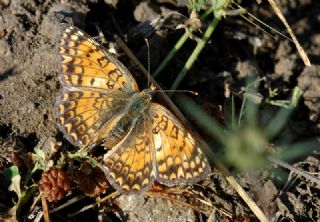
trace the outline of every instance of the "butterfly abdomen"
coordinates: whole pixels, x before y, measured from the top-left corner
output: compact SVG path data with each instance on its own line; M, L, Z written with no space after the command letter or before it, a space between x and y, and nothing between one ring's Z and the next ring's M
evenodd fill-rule
M105 144L104 144L107 149L111 148L117 144L128 134L130 129L136 124L136 122L142 118L143 118L143 113L149 109L150 105L150 97L147 97L145 93L141 92L132 95L125 106L124 113L119 119L111 130L109 134L105 140Z
M128 133L132 126L133 122L129 115L127 114L125 114L115 125L111 130L107 138L105 139L104 144L105 148L110 149L121 141Z

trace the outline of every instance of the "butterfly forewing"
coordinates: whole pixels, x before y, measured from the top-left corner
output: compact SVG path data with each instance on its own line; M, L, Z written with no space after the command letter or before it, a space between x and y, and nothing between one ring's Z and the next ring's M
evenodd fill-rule
M210 171L210 167L199 146L194 139L168 109L156 103L151 103L150 111L150 115L152 119L152 134L154 143L155 161L155 176L157 181L169 186L180 184L190 184L195 183L205 178Z
M102 139L99 135L103 132L100 132L117 116L121 113L126 102L126 97L120 93L116 96L106 92L105 93L92 91L80 90L69 91L65 90L61 94L57 99L55 106L55 111L57 118L59 128L70 142L75 145L81 147L97 142Z
M80 147L91 145L103 140L103 136L107 135L112 127L111 125L119 114L123 112L124 106L128 97L138 90L137 84L129 72L119 61L114 58L101 46L86 34L75 27L66 24L62 24L61 29L62 31L59 38L57 48L59 72L59 78L63 86L63 91L56 101L55 107L55 111L58 121L58 126L68 140L73 144Z
M57 50L59 55L60 73L59 77L62 83L65 87L88 88L96 90L119 90L131 93L139 91L136 82L128 70L116 59L101 46L86 34L75 27L66 24L62 24L62 33L59 39Z

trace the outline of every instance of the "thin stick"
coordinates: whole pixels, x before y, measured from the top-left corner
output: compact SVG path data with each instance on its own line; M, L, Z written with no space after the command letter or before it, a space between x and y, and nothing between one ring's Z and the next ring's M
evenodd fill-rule
M182 201L174 198L167 195L164 195L160 193L150 192L148 191L143 194L150 197L156 197L169 200L173 202L177 203L184 206L188 208L192 208L193 210L206 214L208 213L204 210L192 205ZM210 207L212 207L211 205Z
M148 71L148 76L147 87L150 87L150 47L149 42L147 38L145 38L145 41L147 46L147 50L148 54L147 52L148 58L147 57L148 61L148 65L147 69L148 67L147 73Z
M301 46L291 28L287 22L283 14L278 7L274 0L268 0L269 4L270 4L277 15L282 22L285 26L289 33L292 39L295 44L298 51L303 61L306 66L311 66L311 64L309 59L307 55Z
M262 211L237 182L236 180L231 174L228 170L228 169L224 167L222 163L221 163L217 160L212 158L213 154L211 153L213 153L211 149L200 137L195 134L197 141L202 149L207 155L214 162L215 166L224 176L231 186L238 194L244 201L260 221L266 222L269 221L268 219ZM210 128L208 125L210 121L206 119L206 114L200 109L192 102L187 100L183 101L185 107L189 107L189 111L191 110L191 106L194 113L198 113L202 117L202 121L201 123L207 124L207 125L206 129L210 129L210 133L214 135L217 140L222 144L225 144L225 140L226 140L223 134L221 134L222 130L217 128L219 124L210 124Z
M51 222L50 218L49 213L47 202L44 194L42 192L41 198L42 206L44 221L47 222Z
M54 213L61 210L70 205L77 202L78 201L86 197L85 195L80 195L78 196L77 196L69 200L64 204L60 205L60 206L55 208L52 210L50 210L50 214Z
M70 214L68 214L68 217L73 217L79 214L96 206L100 203L107 200L108 199L113 198L119 195L120 194L116 191L101 199L92 204L88 205L84 207L78 211L74 213Z
M268 160L275 164L280 166L293 172L304 177L308 180L319 185L320 185L320 180L306 172L305 171L295 167L293 167L290 165L280 160L276 159L272 157L268 157Z
M170 201L180 204L187 207L191 208L196 211L201 212L205 214L209 214L208 213L206 210L199 208L198 207L185 202L175 198L169 195L165 192L156 192L148 191L144 193L144 195L152 197L156 197L169 200ZM197 198L198 201L209 207L213 209L217 209L220 213L230 218L232 218L232 213L220 206L212 204L212 203L207 201L200 198Z
M218 170L219 168L220 172L222 172L226 179L229 183L236 191L239 195L244 201L252 211L258 219L262 222L269 222L269 220L263 212L258 206L249 196L246 192L239 184L236 180L230 173L220 162L216 161L215 164Z
M34 210L38 203L41 199L42 191L36 198L30 208L29 212L32 212Z

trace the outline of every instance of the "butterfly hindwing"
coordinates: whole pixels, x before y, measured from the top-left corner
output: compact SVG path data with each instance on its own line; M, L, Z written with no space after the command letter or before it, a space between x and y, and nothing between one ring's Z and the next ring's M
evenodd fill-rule
M150 121L146 119L149 116L141 116L137 122L131 129L125 138L110 151L105 155L104 160L105 175L106 175L110 183L119 191L123 193L140 193L149 189L152 185L154 180L153 161L152 153L153 147L152 139L147 126Z
M169 186L181 184L193 184L205 178L210 171L209 164L196 141L187 131L171 112L163 106L156 103L151 103L149 114L152 119L152 132L154 145L155 167L155 176L157 181L161 183Z

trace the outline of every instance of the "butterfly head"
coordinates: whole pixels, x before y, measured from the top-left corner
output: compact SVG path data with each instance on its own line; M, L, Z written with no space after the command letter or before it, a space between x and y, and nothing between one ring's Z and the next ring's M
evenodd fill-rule
M148 110L150 106L150 104L152 97L152 92L150 89L146 89L133 95L130 100L127 107L133 116L138 115Z
M149 89L145 89L143 90L139 93L139 95L141 99L141 103L145 104L149 104L147 105L149 106L151 99L152 101L153 91Z

